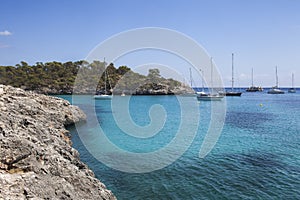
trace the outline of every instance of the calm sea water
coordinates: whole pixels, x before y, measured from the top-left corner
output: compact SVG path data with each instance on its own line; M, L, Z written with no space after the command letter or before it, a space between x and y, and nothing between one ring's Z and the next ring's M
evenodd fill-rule
M88 164L95 174L119 199L300 199L300 95L299 91L295 94L272 95L264 93L243 93L242 97L226 97L227 109L225 124L221 135L216 145L207 157L200 159L198 154L210 121L210 102L202 102L197 105L200 112L200 124L197 134L189 148L180 158L170 165L162 169L147 173L127 173L118 171L108 167L94 158L83 145L75 127L71 127L73 145L80 153L82 161ZM135 152L150 152L161 148L172 140L180 123L180 116L181 112L176 96L133 96L130 100L129 109L133 121L140 126L144 126L150 123L148 112L152 105L159 104L163 106L166 112L167 116L163 129L156 135L147 139L135 138L125 134L118 127L114 121L110 101L96 101L95 109L97 113L97 119L109 139L116 145L125 150ZM80 129L86 131L86 135L79 135L92 143L92 149L100 145L93 136L97 134L93 128L95 121L80 125ZM89 114L92 100L92 96L79 96L81 108ZM59 96L69 100L71 96Z

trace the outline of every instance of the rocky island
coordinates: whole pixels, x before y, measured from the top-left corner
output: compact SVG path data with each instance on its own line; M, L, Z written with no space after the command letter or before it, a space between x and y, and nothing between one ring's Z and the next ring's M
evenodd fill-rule
M105 185L95 178L93 173L87 166L79 160L79 154L71 145L69 133L64 127L85 119L85 114L77 107L72 105L67 101L59 98L42 95L9 86L0 85L0 199L116 199L112 192L106 189Z

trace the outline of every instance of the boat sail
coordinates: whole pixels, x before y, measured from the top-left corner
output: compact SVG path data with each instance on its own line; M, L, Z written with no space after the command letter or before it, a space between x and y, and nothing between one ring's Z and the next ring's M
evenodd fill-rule
M269 90L268 93L269 94L284 94L284 91L279 89L278 86L278 80L277 69L277 65L276 67L276 85Z
M105 60L104 58L104 80L105 78L104 83L104 94L98 94L94 95L94 99L99 100L108 100L112 99L112 95L109 95L107 92L107 79L109 83L109 81L107 72L106 68L107 70Z
M232 77L231 84L232 82L231 87L231 91L227 91L223 94L226 96L241 96L242 92L240 92L234 91L234 55L232 52Z
M288 91L288 93L296 93L296 89L294 87L294 75L292 72L292 86Z
M204 92L203 79L203 70L202 73L202 91L200 92L195 93L197 94L197 100L202 101L218 101L222 100L224 96L219 94L219 93L214 94L212 90L211 94L208 94ZM213 90L213 73L212 58L211 59L211 86Z
M252 82L251 87L247 88L246 91L247 92L259 92L257 91L262 92L263 90L263 88L261 87L254 86L253 79L253 67L252 69L251 78Z

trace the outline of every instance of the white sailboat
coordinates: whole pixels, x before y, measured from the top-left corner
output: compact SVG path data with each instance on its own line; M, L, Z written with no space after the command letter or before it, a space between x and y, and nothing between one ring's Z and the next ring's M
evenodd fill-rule
M282 90L278 88L278 80L277 69L277 65L276 67L276 85L269 90L268 93L269 94L283 94L286 93Z
M288 93L296 93L296 89L294 87L294 75L292 72L292 86L288 91Z
M112 95L107 94L107 79L109 82L108 78L107 69L106 71L106 67L105 65L104 77L105 81L104 79L104 86L105 86L104 90L104 94L98 94L94 95L94 99L99 100L110 100L112 99ZM105 62L105 58L104 60L104 64L106 64Z
M224 96L219 94L220 93L216 93L214 94L213 92L210 94L205 93L204 90L204 86L201 92L197 92L196 95L197 93L197 99L200 101L218 101L222 100ZM213 73L212 58L211 59L211 86L213 89ZM202 79L203 77L203 70L202 72ZM203 79L202 82L203 84Z
M218 101L222 100L224 96L217 94L208 94L204 92L197 92L197 99L200 101Z

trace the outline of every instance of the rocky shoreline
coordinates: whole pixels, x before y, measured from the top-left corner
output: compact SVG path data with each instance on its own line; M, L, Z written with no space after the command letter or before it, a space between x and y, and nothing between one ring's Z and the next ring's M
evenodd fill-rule
M106 189L105 185L95 178L94 173L83 163L79 159L79 154L71 145L69 133L64 127L86 119L86 115L77 107L72 105L67 101L59 98L38 94L9 86L0 85L0 199L116 199L112 192Z
M186 85L177 86L173 88L169 88L168 84L160 83L149 83L135 89L129 89L115 88L114 87L113 92L109 91L107 91L108 94L119 95L123 94L124 93L127 95L173 95L192 94L196 92L193 89ZM46 88L42 88L33 90L29 90L28 88L23 88L24 90L29 91L34 91L34 92L39 94L54 95L70 95L75 94L84 95L91 95L104 93L104 90L95 91L94 89L86 88L75 89L76 92L74 93L73 88L71 88L67 90L59 90Z

